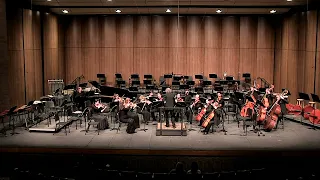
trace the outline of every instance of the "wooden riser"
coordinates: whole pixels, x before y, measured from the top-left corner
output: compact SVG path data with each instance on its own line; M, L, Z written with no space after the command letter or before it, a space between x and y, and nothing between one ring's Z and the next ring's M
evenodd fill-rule
M176 128L173 128L171 122L170 125L171 126L167 127L166 128L165 123L162 123L162 129L159 122L157 125L156 134L156 136L187 136L187 128L184 122L182 125L182 131L181 128L181 123L179 122L176 123Z

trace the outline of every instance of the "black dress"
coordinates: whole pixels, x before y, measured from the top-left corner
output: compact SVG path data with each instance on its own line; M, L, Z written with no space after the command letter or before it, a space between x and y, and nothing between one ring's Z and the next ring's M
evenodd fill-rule
M127 123L128 123L127 129L126 132L130 134L135 132L135 129L140 127L139 120L139 118L137 114L132 112L127 108L123 108L123 109L119 111L119 118L120 122Z

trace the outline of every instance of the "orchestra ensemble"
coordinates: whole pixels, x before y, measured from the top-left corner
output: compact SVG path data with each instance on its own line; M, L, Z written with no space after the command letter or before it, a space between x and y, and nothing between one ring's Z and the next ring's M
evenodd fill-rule
M199 122L198 126L203 129L202 132L207 135L213 124L217 126L223 122L223 116L226 112L225 107L227 103L235 104L239 111L240 118L248 118L256 122L253 127L256 132L259 125L263 125L266 131L271 131L272 129L277 127L278 121L282 114L283 106L285 107L288 92L276 93L273 92L274 86L272 85L263 92L259 92L259 84L254 84L249 91L243 92L244 96L241 103L233 94L229 94L227 99L222 91L214 94L206 94L206 97L202 94L197 93L192 95L188 89L183 94L177 93L173 93L172 89L167 88L163 94L159 92L157 93L151 91L149 94L141 95L134 99L127 97L121 97L116 93L112 98L112 102L108 104L102 103L100 99L91 104L94 113L103 113L110 112L112 110L116 112L116 118L122 123L127 123L127 133L135 133L135 129L140 128L140 121L141 121L146 124L151 121L160 121L161 117L163 116L165 120L165 126L168 127L176 128L176 123L180 121L185 117L191 125L194 120ZM74 96L74 102L77 103L79 108L83 108L89 106L80 99L84 96L81 88L78 88ZM141 114L143 118L140 120L138 114ZM237 87L235 92L240 90ZM164 108L161 112L161 107Z

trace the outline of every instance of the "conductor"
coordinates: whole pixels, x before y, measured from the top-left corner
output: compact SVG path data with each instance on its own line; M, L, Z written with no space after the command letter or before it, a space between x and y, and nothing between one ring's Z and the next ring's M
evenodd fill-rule
M175 122L174 118L175 114L173 109L175 101L175 99L174 94L173 94L171 89L169 88L168 88L165 90L166 94L164 98L165 103L164 106L169 109L166 109L165 111L166 127L169 127L169 113L170 113L172 125L174 129L176 126L175 127Z

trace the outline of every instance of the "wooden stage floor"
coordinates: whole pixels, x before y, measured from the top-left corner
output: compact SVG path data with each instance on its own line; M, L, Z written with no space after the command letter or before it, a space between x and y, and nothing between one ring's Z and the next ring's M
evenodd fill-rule
M82 153L86 152L91 153L123 153L130 150L130 153L143 154L162 153L166 151L179 154L185 152L194 153L194 155L201 155L210 153L217 155L225 150L234 153L248 151L246 152L258 151L277 151L281 152L288 151L305 151L314 150L316 151L320 149L320 130L314 130L307 126L289 120L285 120L285 125L284 129L278 129L271 132L264 132L265 136L259 136L252 131L248 131L247 136L243 136L242 122L239 129L236 121L230 120L230 123L225 122L225 129L228 131L226 136L223 132L219 132L220 128L213 134L204 135L200 131L195 121L192 127L197 131L189 131L187 136L156 136L156 125L150 124L145 126L148 130L146 132L137 130L137 133L131 134L127 134L124 125L118 133L116 130L111 131L108 129L100 132L100 136L95 132L91 132L87 135L82 131L84 127L76 129L74 123L70 129L71 131L66 137L64 130L54 135L51 133L29 132L20 127L16 131L21 133L13 136L0 137L0 151L5 152L61 152L77 152ZM249 126L248 130L253 129ZM142 123L141 128L144 128ZM190 128L188 123L187 128Z

